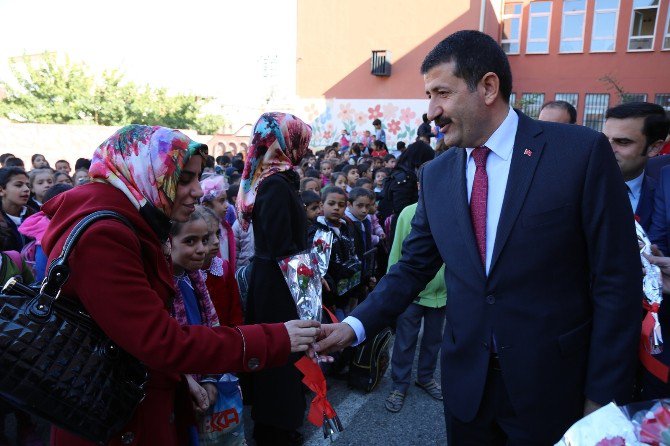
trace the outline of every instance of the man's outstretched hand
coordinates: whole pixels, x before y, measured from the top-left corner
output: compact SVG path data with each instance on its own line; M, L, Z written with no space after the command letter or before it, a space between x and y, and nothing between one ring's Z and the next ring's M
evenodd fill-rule
M317 353L328 353L341 350L351 345L357 340L356 335L353 329L350 325L343 323L338 323L334 324L322 324L318 342L316 344L315 349Z

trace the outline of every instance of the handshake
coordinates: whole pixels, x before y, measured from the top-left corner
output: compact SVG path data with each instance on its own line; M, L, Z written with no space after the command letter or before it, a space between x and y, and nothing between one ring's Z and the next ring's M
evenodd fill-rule
M324 324L311 320L292 320L284 324L288 332L291 344L291 352L307 352L307 355L315 362L332 362L333 358L329 356L319 356L319 355L341 350L353 344L356 340L356 335L353 329L349 325L344 323Z

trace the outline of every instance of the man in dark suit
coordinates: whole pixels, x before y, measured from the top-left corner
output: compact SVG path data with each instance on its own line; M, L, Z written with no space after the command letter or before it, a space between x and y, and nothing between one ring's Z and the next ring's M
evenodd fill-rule
M603 133L609 140L622 173L625 182L629 200L632 208L640 224L646 231L650 229L654 204L654 197L657 181L645 174L645 167L650 159L656 156L662 147L667 133L667 124L668 120L662 107L656 104L644 102L628 102L608 109L606 113L606 120L603 127Z
M634 372L641 319L641 269L632 216L622 178L606 137L585 127L535 121L510 108L511 73L505 53L489 35L474 31L460 31L446 38L427 55L421 68L430 102L428 116L441 127L447 146L457 146L424 166L419 200L411 231L403 246L403 256L362 304L340 324L322 325L322 337L315 350L328 352L371 337L394 320L434 276L444 261L449 299L442 348L442 378L449 445L554 444L574 421L605 403L629 399Z

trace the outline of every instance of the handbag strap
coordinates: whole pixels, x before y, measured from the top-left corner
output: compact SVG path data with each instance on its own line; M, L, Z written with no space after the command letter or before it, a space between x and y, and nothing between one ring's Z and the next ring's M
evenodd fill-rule
M51 263L45 275L46 278L42 287L40 294L45 294L52 297L55 301L62 286L69 276L68 258L82 235L92 224L100 220L107 219L114 219L122 223L134 231L134 227L127 218L115 211L103 210L96 211L83 218L72 230L65 241L61 254L55 259Z

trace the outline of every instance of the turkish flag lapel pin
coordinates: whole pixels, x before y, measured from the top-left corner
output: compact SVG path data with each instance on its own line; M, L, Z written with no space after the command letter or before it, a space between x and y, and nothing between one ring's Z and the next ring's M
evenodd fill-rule
M528 149L525 149L523 153L525 153L523 154L529 157L531 157L533 153L532 150Z

